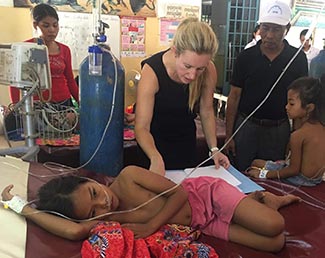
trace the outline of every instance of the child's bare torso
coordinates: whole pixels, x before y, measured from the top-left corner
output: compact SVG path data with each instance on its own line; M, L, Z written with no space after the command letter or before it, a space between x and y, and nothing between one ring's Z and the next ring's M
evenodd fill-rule
M152 198L156 196L156 194L136 184L132 183L132 180L128 180L124 178L119 178L119 180L115 180L110 187L112 191L116 194L119 200L119 204L118 211L124 211L132 209L146 202ZM149 202L142 207L134 211L109 216L109 220L113 220L122 223L146 223L161 211L166 201L166 197L162 196L154 200ZM191 221L191 209L187 200L183 206L184 207L178 207L178 212L166 223L175 223L185 225L190 225Z
M302 154L301 173L306 176L310 178L316 178L320 176L325 170L325 127L318 123L313 124L307 122L299 129L300 133L299 136L303 138Z

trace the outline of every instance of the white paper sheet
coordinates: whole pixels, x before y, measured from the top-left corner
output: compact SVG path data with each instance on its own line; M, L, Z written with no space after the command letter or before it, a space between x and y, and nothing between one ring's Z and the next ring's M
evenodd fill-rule
M203 167L197 168L193 173L193 168L189 168L184 170L174 170L166 171L166 177L170 179L176 183L180 183L186 176L191 177L208 176L217 178L221 178L223 179L234 186L238 186L242 183L237 179L229 172L224 168L222 167L216 170L214 166L209 166L207 167Z

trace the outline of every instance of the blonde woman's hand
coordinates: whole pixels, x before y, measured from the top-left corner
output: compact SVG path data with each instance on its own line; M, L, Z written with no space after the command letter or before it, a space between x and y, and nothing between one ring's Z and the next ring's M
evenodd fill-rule
M215 165L216 169L217 169L221 166L222 166L227 169L230 165L230 161L229 161L228 157L219 151L217 152L219 153L212 153L213 156L214 154L213 158Z
M166 170L165 172L165 167L164 162L161 156L159 155L158 155L154 157L150 160L150 166L149 170L160 175L165 176Z

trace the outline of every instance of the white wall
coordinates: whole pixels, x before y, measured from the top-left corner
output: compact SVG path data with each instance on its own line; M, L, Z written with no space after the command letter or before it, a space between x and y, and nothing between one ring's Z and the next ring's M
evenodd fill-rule
M32 30L30 13L28 8L20 8L4 7L0 7L0 43L5 43L20 42L32 36ZM0 105L7 105L10 103L8 86L0 85ZM3 0L0 0L1 4L4 4Z
M0 86L0 105L4 105L8 106L8 105L10 102L9 94L9 90L8 87L1 85Z

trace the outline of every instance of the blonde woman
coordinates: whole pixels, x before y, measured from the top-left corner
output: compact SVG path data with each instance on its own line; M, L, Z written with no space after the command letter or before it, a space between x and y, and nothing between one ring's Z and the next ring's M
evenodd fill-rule
M172 45L169 49L155 54L142 62L142 74L137 91L137 101L135 129L136 137L142 156L142 160L146 157L147 163L142 165L159 174L164 175L166 169L181 169L197 165L196 142L196 128L194 120L196 116L195 107L198 107L203 129L208 146L211 152L218 152L213 103L213 95L217 81L217 72L212 60L217 51L218 43L215 34L209 25L194 18L187 18L180 23L175 34ZM229 160L225 155L219 153L214 156L214 161L217 168L221 165L225 167L229 167Z

